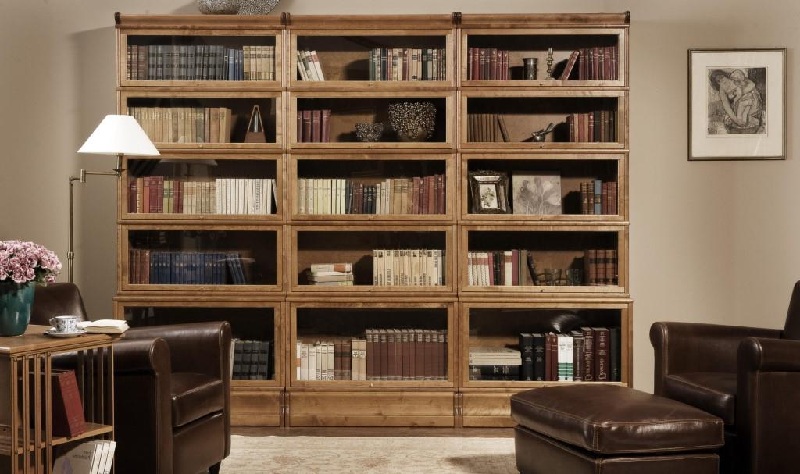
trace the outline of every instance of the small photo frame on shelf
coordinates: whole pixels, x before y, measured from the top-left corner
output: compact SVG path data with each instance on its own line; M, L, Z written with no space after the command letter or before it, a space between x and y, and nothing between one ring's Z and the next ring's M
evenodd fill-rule
M476 171L469 174L470 193L472 204L471 213L508 213L508 177L506 173L490 171Z
M688 54L688 103L689 119L688 136L689 160L743 160L786 159L786 115L785 111L786 89L785 48L762 48L758 49L689 49Z

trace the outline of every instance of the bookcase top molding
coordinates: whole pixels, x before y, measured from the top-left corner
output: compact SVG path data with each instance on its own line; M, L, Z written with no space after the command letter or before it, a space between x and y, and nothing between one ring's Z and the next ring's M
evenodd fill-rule
M473 29L482 28L542 28L565 27L577 28L584 27L627 27L630 23L630 12L612 13L574 13L466 14L455 12L448 14L425 15L419 14L397 15L298 15L294 16L287 12L277 15L161 15L125 14L115 12L115 21L117 28L128 29L165 29L210 30L232 28L259 29L328 30L374 30L378 23L383 30L419 30L446 29L457 27Z
M140 29L155 30L162 29L166 30L187 29L187 35L195 31L234 29L257 30L281 30L283 26L283 18L279 16L231 15L159 15L123 14L115 12L115 21L117 29L132 30Z

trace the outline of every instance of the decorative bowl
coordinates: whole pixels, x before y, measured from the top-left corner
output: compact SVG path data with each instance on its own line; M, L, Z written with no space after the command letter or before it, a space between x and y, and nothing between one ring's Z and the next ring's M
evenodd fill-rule
M375 142L380 141L384 128L384 124L380 122L374 123L359 122L355 124L355 134L357 139L362 142Z
M199 11L203 14L236 14L239 9L239 0L198 0L197 2Z
M414 141L423 141L432 137L435 125L436 113L436 107L432 102L424 101L404 101L390 104L388 108L388 113L389 123L391 127L397 134L399 140L409 142Z
M238 12L239 15L265 15L271 12L276 7L280 0L238 0L239 5Z

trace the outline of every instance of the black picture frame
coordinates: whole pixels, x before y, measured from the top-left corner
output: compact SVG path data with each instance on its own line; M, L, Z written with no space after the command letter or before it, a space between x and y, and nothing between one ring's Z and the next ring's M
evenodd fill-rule
M508 197L508 176L505 172L485 171L476 171L469 174L469 184L471 203L471 212L483 214L504 214L509 212Z
M693 161L722 160L777 160L786 158L786 48L757 48L753 49L688 49L688 160Z

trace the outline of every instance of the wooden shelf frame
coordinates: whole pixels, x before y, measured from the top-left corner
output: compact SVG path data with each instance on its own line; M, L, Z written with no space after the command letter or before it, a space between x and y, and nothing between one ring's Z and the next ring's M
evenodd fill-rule
M469 309L493 307L599 309L618 312L623 329L623 385L632 385L632 302L630 298L629 245L630 210L629 155L630 90L629 13L467 14L456 12L442 15L283 15L270 17L223 15L117 15L117 94L120 114L132 105L178 98L216 104L250 101L268 101L275 117L265 120L274 134L274 143L156 143L164 160L208 159L254 165L255 174L274 173L277 185L277 213L266 216L191 215L128 213L126 186L119 185L118 254L119 278L114 317L123 318L125 306L270 307L275 311L275 381L234 381L234 424L253 426L510 426L510 394L547 383L468 381ZM446 308L449 336L447 381L310 382L293 380L297 331L297 311L329 308ZM268 232L274 245L275 283L266 285L131 285L128 280L128 235L132 232ZM470 235L498 232L500 241L530 243L535 250L537 237L591 234L618 251L619 285L609 286L474 287L466 284ZM379 170L378 179L426 169L444 173L447 205L445 214L351 215L298 214L298 177L359 179L359 166L366 170ZM483 214L470 212L469 173L485 166L507 172L562 171L563 197L585 178L617 181L617 213L608 215L562 214L557 215ZM127 43L158 44L162 35L166 44L219 40L230 45L275 44L275 81L160 81L127 79ZM348 287L318 287L302 284L301 271L318 259L340 261L367 256L367 243L410 235L427 235L446 250L446 283L441 287L377 287L365 284ZM355 122L386 121L386 112L377 108L396 100L432 100L437 106L436 139L418 142L393 141L387 122L383 142L358 142L353 135ZM372 47L441 47L446 51L444 80L369 80L364 71ZM603 142L522 141L550 122L562 122L565 114L588 111L593 103L616 113L615 141ZM600 80L546 79L546 48L553 47L555 65L577 47L617 46L617 78ZM470 80L467 71L469 46L508 48L512 67L519 68L523 57L538 58L538 79ZM508 119L513 142L473 142L468 137L468 111L498 113L510 103L531 104L526 113ZM326 143L297 142L297 111L305 106L333 109L333 140ZM297 49L316 47L327 81L302 81L297 76ZM321 240L320 250L308 245L308 235ZM481 237L481 247L489 248L489 238Z

